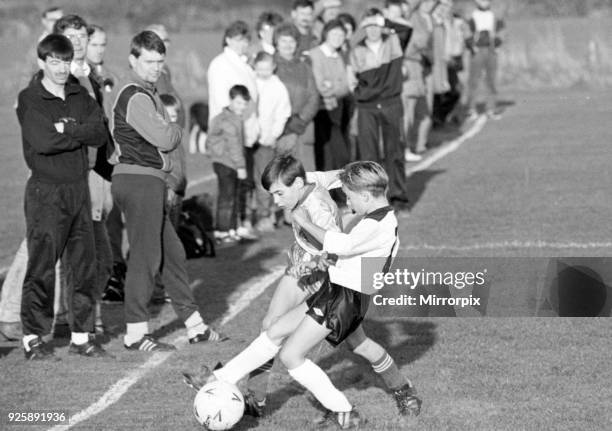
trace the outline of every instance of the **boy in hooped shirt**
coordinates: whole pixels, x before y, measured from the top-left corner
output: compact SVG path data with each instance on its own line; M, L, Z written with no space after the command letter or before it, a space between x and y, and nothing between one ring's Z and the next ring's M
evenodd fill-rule
M224 108L222 112L212 119L207 140L207 152L213 161L213 169L218 179L218 190L215 237L222 242L229 242L241 240L236 231L237 229L239 205L239 182L247 178L246 162L244 152L245 137L244 132L244 121L242 117L251 99L248 89L242 85L234 85L229 92L230 102L228 107Z

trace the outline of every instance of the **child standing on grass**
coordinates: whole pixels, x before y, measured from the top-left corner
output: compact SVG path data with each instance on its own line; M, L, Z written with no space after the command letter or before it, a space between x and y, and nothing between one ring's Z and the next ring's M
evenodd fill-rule
M346 166L339 176L349 207L363 217L348 234L327 230L312 222L307 210L300 206L293 210L294 222L311 241L321 243L322 251L338 255L337 263L329 268L329 277L314 294L279 318L243 351L224 366L214 372L214 377L204 371L200 376L186 375L189 383L202 384L214 378L235 383L255 368L260 367L273 358L277 353L291 376L309 390L329 412L317 425L336 424L343 430L358 427L360 418L342 392L336 389L325 373L305 356L318 344L326 338L334 347L346 340L354 352L366 358L392 391L402 415L419 414L421 402L414 388L401 374L397 366L386 350L365 335L361 325L369 304L369 296L374 290L361 282L361 259L365 257L386 258L385 263L379 270L387 271L398 248L397 220L386 197L388 178L381 166L373 162L355 162ZM285 194L280 187L276 192Z
M207 140L207 152L213 161L213 168L218 180L218 190L215 237L221 242L231 243L242 239L237 235L238 220L240 181L246 180L247 176L244 148L245 139L244 132L244 121L242 117L251 99L249 91L244 85L236 85L230 88L229 95L230 101L228 106L219 114L212 119Z
M475 0L477 8L468 21L470 35L465 41L471 55L468 82L468 118L474 119L477 115L476 108L476 94L483 72L488 93L486 113L491 119L499 119L499 115L496 111L497 93L496 82L497 66L497 49L502 43L503 31L505 27L504 21L498 18L491 8L492 0Z
M260 51L255 57L254 62L257 89L259 95L257 109L257 115L260 133L253 157L253 177L255 181L256 214L257 218L256 230L260 232L273 231L275 222L272 211L273 207L271 195L262 187L260 179L267 164L273 159L277 152L276 144L283 131L288 119L291 115L291 105L288 90L275 73L276 65L274 56L264 51Z

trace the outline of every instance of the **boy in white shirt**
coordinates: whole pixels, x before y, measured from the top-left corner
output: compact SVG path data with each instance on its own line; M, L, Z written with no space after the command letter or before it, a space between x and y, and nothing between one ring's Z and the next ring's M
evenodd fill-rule
M270 231L274 229L274 221L272 211L272 199L269 193L262 187L260 179L265 167L277 154L276 142L282 134L288 119L291 115L291 105L288 90L279 78L274 73L276 66L273 56L266 52L262 51L256 55L254 63L257 91L259 98L257 104L257 114L260 132L257 146L254 153L254 159L253 176L256 182L256 189L255 193L257 222L256 229L260 232Z

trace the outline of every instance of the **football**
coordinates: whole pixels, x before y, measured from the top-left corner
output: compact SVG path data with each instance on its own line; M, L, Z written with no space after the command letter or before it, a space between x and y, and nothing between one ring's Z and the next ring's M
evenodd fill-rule
M194 401L194 414L198 422L208 430L229 430L242 418L244 411L244 398L238 387L230 383L217 380L206 385L199 390Z

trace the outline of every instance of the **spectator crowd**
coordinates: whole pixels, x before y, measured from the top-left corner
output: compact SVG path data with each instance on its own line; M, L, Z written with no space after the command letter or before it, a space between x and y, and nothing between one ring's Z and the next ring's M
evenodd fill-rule
M185 326L190 343L221 341L226 337L205 323L189 286L185 253L177 233L187 186L186 153L203 154L210 158L218 185L213 237L218 245L255 240L291 221L291 210L280 211L260 181L267 165L279 154L291 154L309 171L338 170L354 160L371 160L383 166L389 177L388 201L397 212L409 209L406 163L417 163L427 154L431 128L455 126L483 115L497 119L496 102L497 49L503 43L504 21L491 9L491 0L475 0L468 13L449 0L384 0L384 8L369 8L357 17L345 12L347 0L294 0L289 17L273 11L262 13L252 29L244 20L231 23L224 31L220 51L208 66L208 100L187 107L174 86L170 65L165 60L172 47L167 27L154 23L135 35L125 53L129 69L112 68L104 61L108 32L101 26L53 7L42 14L44 30L36 48L36 72L24 78L16 104L25 159L31 174L25 186L26 236L4 280L0 305L0 331L6 338L22 340L26 359L44 359L54 356L47 342L49 334L70 337L70 353L91 357L108 356L99 339L108 335L101 316L102 301L123 303L126 325L125 348L144 352L175 349L150 335L148 304L155 299L168 300ZM487 95L484 114L477 111L479 88L483 77Z

